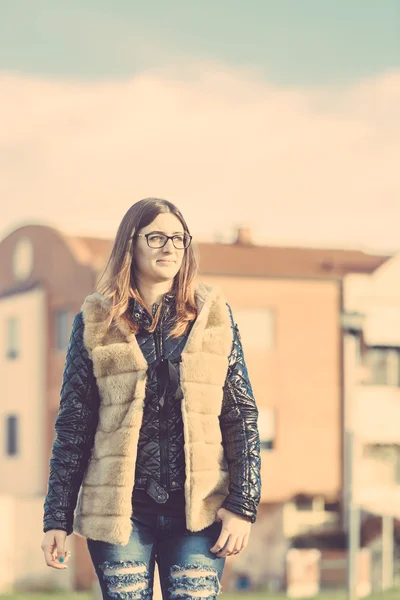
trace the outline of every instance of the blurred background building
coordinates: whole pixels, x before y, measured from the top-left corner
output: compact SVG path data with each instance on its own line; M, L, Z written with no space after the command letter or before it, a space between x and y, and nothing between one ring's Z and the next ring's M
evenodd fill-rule
M285 585L286 554L295 541L314 532L327 535L346 531L346 488L345 423L345 389L346 363L344 321L349 314L358 323L354 346L358 382L352 400L360 442L357 449L366 510L381 508L382 495L370 495L375 485L384 493L386 486L400 486L400 464L392 445L400 442L397 424L400 407L400 327L400 289L393 284L400 268L398 257L367 254L354 250L262 246L253 244L249 228L238 229L234 243L199 243L200 280L222 286L239 325L249 371L260 412L263 487L258 519L252 530L249 547L244 554L228 560L224 576L225 589L234 589L239 581L249 586L264 585L278 589ZM27 225L15 229L0 242L0 319L3 331L0 367L7 388L0 407L2 453L0 457L0 496L3 535L0 544L0 592L12 585L43 583L81 589L91 588L94 576L84 540L74 535L68 538L74 559L63 577L46 566L41 555L42 512L65 356L74 315L78 312L85 296L93 291L111 250L113 240L71 236L45 225ZM384 447L394 459L382 466L382 455L375 449ZM17 543L23 534L24 544Z

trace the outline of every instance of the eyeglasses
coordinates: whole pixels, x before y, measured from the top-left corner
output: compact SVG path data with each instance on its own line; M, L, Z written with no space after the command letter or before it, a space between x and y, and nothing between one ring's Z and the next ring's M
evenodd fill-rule
M146 237L147 244L150 248L157 249L163 248L167 243L170 238L173 244L176 249L187 249L190 245L192 238L192 236L186 233L180 234L176 234L172 236L168 236L164 234L156 232L152 232L147 234L136 234L136 237Z

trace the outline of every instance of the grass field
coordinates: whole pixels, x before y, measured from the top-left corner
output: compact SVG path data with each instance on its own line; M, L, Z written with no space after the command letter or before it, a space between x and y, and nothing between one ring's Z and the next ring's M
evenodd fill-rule
M58 593L54 594L50 593L46 594L16 594L0 595L0 600L92 600L91 593L84 593ZM224 593L220 596L221 600L285 600L286 596L282 594L270 594L266 592L260 592L258 593L248 593L226 594ZM367 600L400 600L400 589L395 589L384 593L369 595ZM336 593L322 593L314 598L316 600L346 600L346 594L340 592Z

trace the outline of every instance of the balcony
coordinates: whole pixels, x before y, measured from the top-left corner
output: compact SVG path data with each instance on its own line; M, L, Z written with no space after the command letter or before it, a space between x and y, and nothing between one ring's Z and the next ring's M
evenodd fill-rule
M285 537L294 537L314 530L323 531L328 531L333 529L339 525L339 516L338 512L327 510L323 500L317 497L313 499L312 505L309 510L299 510L296 506L295 502L291 501L284 504L283 511L283 528Z
M356 386L354 397L353 412L353 425L356 436L365 443L370 444L400 444L400 388L396 386L361 384Z
M382 515L385 514L392 516L399 520L400 516L400 485L395 485L391 486L376 486L373 488L362 488L358 489L356 485L354 492L354 501L362 507L363 509L373 513Z

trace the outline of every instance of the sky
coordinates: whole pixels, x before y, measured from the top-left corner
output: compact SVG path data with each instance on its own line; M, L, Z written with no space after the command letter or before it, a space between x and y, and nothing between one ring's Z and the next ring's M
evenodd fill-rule
M165 197L179 206L198 240L230 240L237 225L251 226L256 243L317 246L354 247L377 252L399 251L400 186L400 1L340 0L333 2L317 0L201 0L107 1L5 0L0 5L0 239L24 223L45 223L74 234L112 237L128 207L143 196Z

